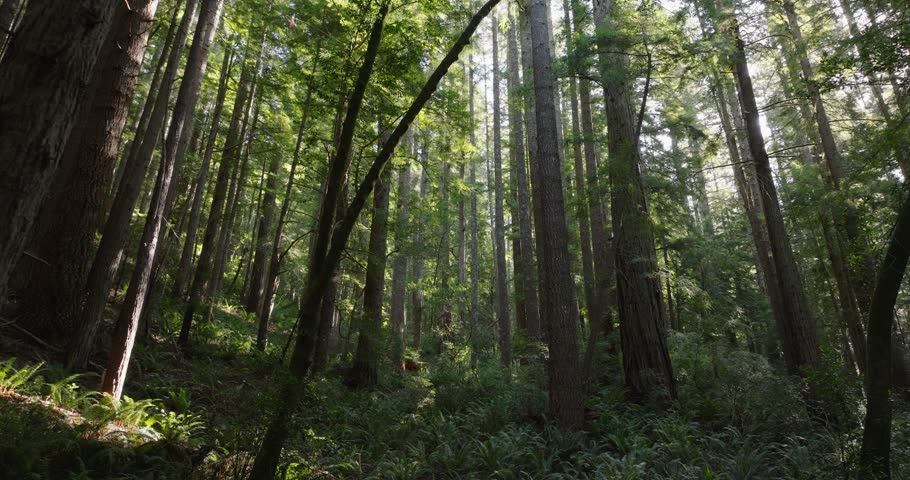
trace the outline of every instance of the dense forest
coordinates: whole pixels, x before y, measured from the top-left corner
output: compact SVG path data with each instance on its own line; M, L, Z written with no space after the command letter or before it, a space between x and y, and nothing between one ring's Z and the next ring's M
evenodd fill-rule
M910 3L902 0L332 0L0 0L0 451L0 479L910 479L910 290L903 281L910 250Z

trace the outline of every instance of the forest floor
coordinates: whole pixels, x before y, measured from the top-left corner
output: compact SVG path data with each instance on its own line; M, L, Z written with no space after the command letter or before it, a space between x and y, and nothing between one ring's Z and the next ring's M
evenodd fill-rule
M379 388L352 391L341 384L342 366L311 382L292 429L292 437L284 455L282 478L473 479L803 479L850 478L854 468L861 433L859 383L836 373L824 379L831 391L848 391L832 402L843 420L836 426L810 421L799 399L799 387L760 356L711 344L693 335L674 333L671 338L673 362L679 382L679 400L669 412L627 402L615 380L619 375L616 358L604 359L587 400L587 423L582 431L560 431L546 420L546 378L541 363L526 358L508 374L499 368L496 358L484 358L472 369L467 349L449 348L444 354L426 358L424 371L399 373L385 367ZM219 308L214 321L199 324L191 348L181 353L172 340L179 316L176 306L164 303L156 334L136 348L124 399L118 405L93 393L99 379L95 375L70 376L56 362L38 363L6 344L0 350L0 478L243 479L274 403L276 378L284 372L279 359L292 321L284 318L271 335L272 347L264 354L253 349L255 325L232 308ZM910 478L910 409L898 402L894 424L893 478Z

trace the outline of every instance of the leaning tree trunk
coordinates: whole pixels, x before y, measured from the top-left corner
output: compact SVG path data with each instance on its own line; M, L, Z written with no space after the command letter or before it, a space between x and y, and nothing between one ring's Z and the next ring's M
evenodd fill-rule
M641 401L652 396L666 403L676 397L676 384L667 347L666 331L667 321L662 303L653 231L650 223L639 148L639 132L632 109L627 78L629 74L627 60L619 53L600 51L599 56L600 73L604 83L608 131L609 167L611 186L612 222L613 227L620 331L626 387L632 398ZM610 0L595 0L594 20L599 30L610 32L612 8ZM620 47L608 43L607 50Z
M53 343L70 337L79 312L81 295L92 259L96 232L103 217L122 134L159 0L141 0L132 4L129 10L124 4L119 8L94 73L80 113L67 143L58 169L53 178L51 191L40 209L29 243L29 254L17 266L14 282L22 312L30 326L38 327Z
M583 395L577 348L577 325L578 313L570 267L571 257L568 251L568 235L559 152L557 116L549 30L547 15L547 2L543 0L531 0L528 10L531 33L537 150L537 175L534 175L533 192L540 206L538 247L539 279L541 286L541 319L546 328L549 351L548 369L550 410L557 423L567 427L579 427L583 421Z
M895 303L900 290L910 254L910 200L904 200L880 269L872 300L868 323L868 334L866 390L867 399L863 438L860 460L862 478L890 479L891 410L890 395L892 387L892 336Z
M826 179L832 191L843 193L846 188L844 184L843 160L838 149L826 110L809 59L793 0L784 0L783 5L804 81L814 108L814 116L827 169ZM857 301L860 307L868 307L872 294L874 271L874 261L865 249L864 242L860 230L860 221L855 206L850 198L839 200L844 203L836 210L837 216L836 220L846 235L848 252L859 259L852 272Z
M283 444L289 432L288 427L293 415L293 411L302 395L303 380L309 369L318 321L316 310L326 287L340 260L351 232L382 171L398 143L414 120L432 96L446 72L456 61L480 23L500 0L488 0L472 18L453 46L430 76L422 89L404 115L375 159L359 187L345 217L332 234L331 244L323 262L310 275L303 293L300 312L300 332L297 337L289 367L292 377L282 387L281 402L271 421L256 458L251 474L251 480L271 480L278 465ZM327 228L317 230L317 236L326 236L330 233ZM370 78L368 70L364 83ZM328 245L329 239L325 238L324 242ZM381 19L378 27L381 32Z
M77 113L119 3L90 0L47 0L42 2L32 2L0 65L0 156L5 164L0 174L0 258L0 303L4 299L9 278L24 249L27 238L64 152L64 148L77 118Z
M730 17L733 24L731 32L736 49L733 60L750 152L755 163L757 180L761 191L760 195L774 264L777 272L785 315L777 327L788 371L792 374L804 375L807 367L817 367L820 363L820 352L816 328L783 220L769 160L759 122L759 115L745 53L745 45L741 37L735 17Z
M160 232L166 211L167 199L170 193L174 172L177 168L178 153L189 139L182 135L187 122L191 122L198 97L203 75L207 65L209 51L220 19L224 0L202 0L199 19L194 36L194 41L189 52L183 80L176 100L150 209L147 216L139 251L127 294L117 320L111 353L102 383L101 391L119 399L123 389L132 348L143 308L152 269L155 259Z

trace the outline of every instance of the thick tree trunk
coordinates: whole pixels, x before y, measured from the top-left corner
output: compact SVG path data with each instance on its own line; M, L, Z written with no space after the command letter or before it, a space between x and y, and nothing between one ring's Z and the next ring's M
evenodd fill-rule
M189 53L182 83L177 97L150 209L146 221L135 266L127 293L116 324L111 352L102 382L101 391L119 399L123 389L130 357L144 303L150 277L156 254L159 235L166 211L174 173L178 168L179 153L190 139L181 133L186 133L185 127L192 119L208 58L209 51L221 16L224 0L202 0L199 19Z
M98 2L94 0L48 0L31 4L0 66L0 156L5 164L0 174L0 234L0 303L4 300L10 276L25 248L30 231L59 164L72 129L78 119L78 112L110 28L114 14L119 5L115 2Z
M198 0L187 0L187 5L174 38L161 84L142 139L134 139L135 152L131 151L124 169L124 177L120 180L112 207L104 227L102 236L86 281L83 305L76 333L73 337L68 362L73 367L84 366L90 356L96 332L101 321L110 290L124 256L128 235L129 225L152 154L165 121L172 87L180 65L180 60L195 12Z
M570 267L571 259L567 246L568 235L559 151L554 79L552 73L547 6L546 0L531 0L528 11L532 50L535 116L537 133L537 175L533 175L533 192L541 208L538 220L538 258L541 289L541 317L546 329L549 348L548 370L550 407L553 417L558 424L567 427L579 427L583 421L583 395L577 348L577 325L578 313Z
M501 364L508 369L512 364L511 338L511 323L509 307L509 294L507 280L507 270L505 254L504 195L503 173L502 169L500 79L498 56L498 25L496 15L491 15L492 40L493 84L493 156L495 200L494 225L496 276L496 281L498 334Z
M122 134L158 4L158 0L144 0L133 3L131 11L122 5L115 14L113 25L103 48L77 121L66 144L59 168L54 175L50 192L39 211L29 243L29 254L35 257L24 257L17 266L14 283L22 313L28 319L29 329L54 343L70 338L81 306L81 294L90 265L95 244L95 234L103 217Z
M910 201L904 200L884 258L882 262L872 300L868 323L868 334L866 390L867 399L863 438L860 460L862 478L890 479L891 407L890 395L893 383L892 350L893 346L892 335L894 319L894 307L900 290L910 254Z
M294 378L282 385L281 402L271 421L256 458L251 474L251 480L271 480L278 465L283 444L289 432L288 427L293 415L293 411L302 395L303 380L309 369L317 324L316 309L324 293L325 288L337 266L354 225L381 173L398 143L414 120L432 96L446 72L457 60L460 53L468 43L479 24L500 0L488 0L472 18L453 46L430 76L422 89L404 115L377 156L360 185L346 215L331 238L331 245L324 262L311 272L304 291L300 311L300 332L297 337L289 368ZM317 230L317 236L326 236L330 233L327 228ZM369 77L369 68L364 79L364 85ZM383 7L382 16L386 13Z
M609 167L611 186L612 222L613 226L620 329L626 388L636 402L652 396L666 403L676 397L676 386L666 342L667 321L662 303L653 232L650 222L640 156L637 126L631 106L627 59L620 54L601 51L599 55L600 73L604 83L608 129ZM612 7L610 0L595 0L594 20L599 30L610 31L612 21L608 20ZM607 45L606 50L615 47Z
M730 17L733 22L732 37L736 48L733 60L750 150L756 169L756 175L761 191L760 195L774 264L777 273L785 315L777 324L778 334L781 342L788 371L792 374L805 375L804 369L818 366L820 362L820 352L816 328L783 220L769 160L759 122L759 115L745 53L745 48L735 17Z

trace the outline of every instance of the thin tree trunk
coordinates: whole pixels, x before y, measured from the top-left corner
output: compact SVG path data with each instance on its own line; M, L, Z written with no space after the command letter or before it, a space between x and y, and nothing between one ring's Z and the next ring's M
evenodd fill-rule
M509 368L512 362L511 339L511 323L509 307L509 294L507 280L507 270L505 254L504 197L503 172L502 171L500 79L498 55L498 26L497 17L491 14L493 78L493 161L495 198L494 225L496 274L497 314L499 333L500 360L503 367Z
M526 162L524 118L522 106L521 83L519 76L520 62L517 37L518 23L510 18L511 27L507 39L507 51L510 131L515 160L512 173L517 192L516 205L517 215L513 215L513 223L517 218L519 247L515 252L515 259L521 279L516 274L516 290L520 285L523 289L515 295L521 297L524 305L525 323L526 332L530 339L532 331L539 335L540 317L538 292L534 264L534 249L532 236L531 203Z
M826 179L829 183L829 188L834 192L842 192L846 187L844 183L843 160L838 149L826 110L810 63L793 1L784 0L783 4L804 81L814 108L814 116L827 169ZM854 285L857 300L862 308L868 306L871 298L875 275L874 261L864 248L864 240L860 234L860 220L855 206L850 198L839 200L844 203L836 211L835 221L841 224L846 236L848 251L859 258L858 265L853 269Z
M571 138L575 189L574 204L579 233L583 285L590 334L594 335L601 330L598 324L603 320L603 303L607 298L599 296L596 288L590 219L588 208L586 179L584 162L582 156L582 136L580 124L578 85L574 70L570 72L568 95L570 104ZM564 0L564 27L568 38L572 38L572 25L569 1Z
M101 391L119 399L122 393L137 328L142 311L159 240L159 235L166 212L167 200L170 195L173 174L178 168L179 152L189 140L184 134L186 122L191 122L198 97L203 75L207 65L209 51L222 13L223 0L202 0L199 19L189 53L182 83L177 97L151 205L146 221L135 266L127 294L116 324L111 352L102 382Z
M229 127L226 136L218 173L212 197L201 251L198 259L190 290L190 295L184 315L178 344L185 346L188 342L192 323L196 311L209 297L210 287L220 229L225 213L225 205L229 183L235 163L238 159L241 145L240 125L245 109L252 73L247 64L242 70Z
M190 271L196 247L196 240L205 197L204 193L208 180L214 149L221 123L221 117L233 61L233 51L229 48L224 54L220 77L219 86L212 115L212 123L206 140L205 149L202 155L202 162L198 176L196 180L197 188L201 194L197 194L193 200L189 221L174 283L174 294L181 299L183 299L189 286L190 276Z
M47 0L30 6L0 65L0 154L5 166L0 172L0 231L0 302L4 299L9 278L24 249L27 238L59 164L71 131L78 118L78 111L111 25L118 3L92 0Z
M395 248L396 252L393 262L392 283L390 313L392 330L391 355L393 366L397 368L403 368L403 359L404 329L407 321L406 314L406 307L408 260L410 254L406 239L410 230L409 219L409 212L411 181L410 162L406 161L398 173L397 216L395 227ZM416 151L414 137L411 133L410 151ZM460 208L461 214L464 208ZM461 240L463 244L463 232Z
M15 32L15 22L20 10L23 0L4 0L0 6L0 59L2 59L5 48L9 39Z
M412 347L415 351L420 352L421 346L422 327L424 310L422 281L424 272L424 254L418 250L415 254L413 275L415 286L412 292ZM419 200L421 206L425 205L425 200L429 187L429 177L425 169L421 173L419 185ZM423 227L425 220L425 210L421 208L416 227L415 244L422 245L425 232ZM428 158L428 146L426 142L419 147L420 165L425 166ZM472 308L472 318L474 313Z

